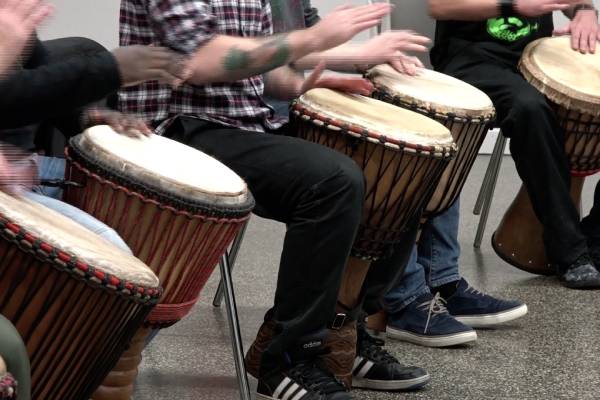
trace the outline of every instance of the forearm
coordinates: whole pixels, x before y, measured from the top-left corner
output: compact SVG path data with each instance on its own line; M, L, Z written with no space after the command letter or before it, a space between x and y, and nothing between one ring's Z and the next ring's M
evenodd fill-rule
M302 57L315 51L321 50L318 38L314 37L310 28L286 34L262 38L243 38L220 35L213 38L199 49L194 55L191 62L193 74L189 82L199 85L217 82L226 82L235 81L266 73L295 61Z
M121 83L117 65L111 54L107 52L90 56L78 57L29 70L22 70L15 73L0 83L0 92L4 94L0 99L0 107L3 117L0 121L0 128L9 128L22 126L72 114L77 109L99 100L114 92L119 88Z
M500 13L497 0L429 0L429 12L432 17L437 20L479 21L498 16Z
M283 66L267 73L265 79L265 94L270 97L280 100L291 100L297 97L301 94L301 88L304 82L304 77L299 73L288 66Z
M294 62L294 67L300 70L306 70L311 69L323 61L326 63L328 69L343 72L356 72L356 66L362 63L365 60L361 60L358 54L359 44L345 44L326 51L312 53Z

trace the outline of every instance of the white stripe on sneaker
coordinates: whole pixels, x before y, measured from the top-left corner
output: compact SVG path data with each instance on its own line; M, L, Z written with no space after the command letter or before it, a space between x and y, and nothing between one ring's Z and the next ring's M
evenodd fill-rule
M285 389L283 393L282 394L281 400L289 400L300 388L300 387L297 383L293 383L289 388Z
M274 392L273 394L273 398L278 399L280 399L280 396L284 390L292 380L287 377L285 377L283 381L279 384L277 388Z
M359 378L363 378L369 371L373 366L375 364L371 361L367 361L364 365L364 366L360 369L361 370L353 375Z
M307 391L305 389L301 389L291 400L300 400L303 396L307 394Z

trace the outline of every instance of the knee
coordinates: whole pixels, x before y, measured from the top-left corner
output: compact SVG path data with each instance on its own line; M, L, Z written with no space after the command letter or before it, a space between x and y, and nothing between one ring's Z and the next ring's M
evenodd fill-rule
M544 95L539 92L535 88L531 87L530 89L525 90L518 94L514 101L514 102L511 112L518 123L526 123L532 120L543 118L548 115L553 115L553 112Z
M363 205L366 188L365 177L362 169L349 157L341 155L337 163L337 168L336 179L334 179L335 184L342 190L347 200L350 201L360 207Z

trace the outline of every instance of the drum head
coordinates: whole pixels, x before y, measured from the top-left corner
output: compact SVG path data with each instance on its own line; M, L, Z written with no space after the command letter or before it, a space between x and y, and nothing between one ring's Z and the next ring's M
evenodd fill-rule
M398 99L408 105L413 106L427 112L434 112L438 114L452 114L458 117L488 120L494 118L495 112L491 99L482 91L464 82L447 75L425 69L419 76L411 76L399 73L390 66L386 64L372 68L367 74L367 78L373 82L377 89L394 98Z
M566 108L597 116L600 116L600 51L593 54L582 54L571 49L570 36L539 39L526 47L521 60L520 68L523 74L529 82L554 102Z
M131 255L122 251L107 241L73 221L50 209L26 198L19 198L8 195L0 190L0 219L19 227L21 231L56 249L76 258L78 263L86 264L106 274L110 274L120 280L138 286L146 288L158 288L159 281L155 274L143 263Z
M439 123L422 115L373 99L362 96L345 94L327 89L313 89L300 97L297 101L296 106L302 109L301 113L308 114L317 121L326 122L339 128L350 127L358 134L364 133L368 135L368 139L383 144L403 147L405 144L410 147L433 148L435 153L447 154L454 151L455 145L449 130Z
M107 126L97 126L87 130L81 135L73 139L72 143L76 149L108 170L133 181L173 196L191 200L230 206L246 206L251 201L246 184L237 174L214 158L191 147L158 135L131 137L117 133Z

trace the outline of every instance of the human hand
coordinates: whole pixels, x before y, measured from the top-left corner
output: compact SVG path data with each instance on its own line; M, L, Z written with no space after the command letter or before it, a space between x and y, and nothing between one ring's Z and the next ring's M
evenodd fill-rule
M20 54L35 30L53 11L53 6L48 4L42 0L0 0L0 76L11 66Z
M424 46L431 41L429 38L415 33L411 31L389 31L378 36L359 46L355 53L356 63L358 65L370 66L388 63L399 72L411 75L415 75L423 65L418 58L406 55L405 52L426 52L428 49Z
M326 66L325 62L321 62L305 80L299 90L299 94L302 94L314 88L326 88L341 91L347 93L358 94L366 96L370 96L374 90L373 84L368 80L362 78L351 76L335 75L324 77L322 76Z
M573 50L579 51L584 54L588 53L595 53L597 41L600 40L600 32L598 24L598 16L594 10L579 10L567 26L554 31L554 35L571 35L571 46Z
M98 125L109 125L115 132L130 136L135 136L140 135L148 136L152 134L152 132L145 122L134 116L103 108L91 108L86 110L83 119L85 129L86 128Z
M175 87L178 86L189 78L191 74L185 57L166 48L150 46L133 45L115 49L112 53L118 63L123 86L133 86L148 81L156 80L162 83L166 83Z
M514 7L518 14L529 17L535 17L550 13L554 11L560 11L565 10L581 2L581 0L515 0Z
M384 17L392 11L392 6L387 3L376 3L371 5L357 6L346 5L335 8L333 12L321 19L321 21L307 30L313 36L317 46L316 51L324 51L345 43L350 40L359 33L363 31L379 25Z

